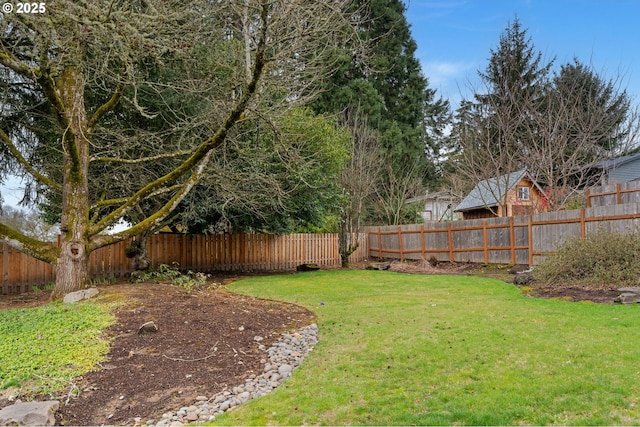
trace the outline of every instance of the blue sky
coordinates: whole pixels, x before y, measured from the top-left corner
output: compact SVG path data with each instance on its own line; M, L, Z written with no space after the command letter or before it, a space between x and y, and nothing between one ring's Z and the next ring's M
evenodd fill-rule
M455 107L462 97L471 98L473 91L469 88L478 88L477 72L486 68L491 50L497 47L500 35L511 21L517 16L523 27L527 29L534 47L548 60L555 57L557 66L571 61L575 56L583 63L590 64L607 79L617 79L633 98L636 103L640 103L640 6L640 0L404 0L407 6L406 17L412 28L412 34L418 45L417 57L422 64L424 74L428 77L430 87L438 91L438 95L450 100ZM18 182L12 180L2 192L6 203L15 204L20 194Z
M478 70L485 70L492 50L497 48L500 35L516 16L528 33L534 48L542 53L546 61L556 57L556 66L570 62L576 57L582 62L593 65L593 69L608 80L617 80L625 88L637 104L640 100L640 1L636 0L404 0L407 10L405 15L411 27L412 35L418 45L416 56L421 62L424 73L429 78L429 86L457 106L461 98L471 98L473 91L468 88L477 88L479 84Z

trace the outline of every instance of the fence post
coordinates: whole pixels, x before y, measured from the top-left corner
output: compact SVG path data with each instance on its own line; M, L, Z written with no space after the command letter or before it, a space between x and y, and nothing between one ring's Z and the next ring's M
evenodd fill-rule
M586 228L585 213L585 209L583 208L581 209L580 210L580 236L581 240L585 240L586 236Z
M591 192L590 188L585 189L586 205L587 208L591 208Z
M404 259L403 256L404 256L403 251L403 245L402 230L401 226L398 226L398 242L399 248L400 260L402 263Z
M517 261L516 259L515 238L514 217L512 216L510 217L509 218L509 233L511 257L511 263L515 265Z
M483 219L483 245L484 263L487 264L489 263L488 250L488 240L487 221Z
M452 264L454 261L454 254L452 230L452 223L448 221L447 230L448 237L449 255L449 259Z
M616 198L617 204L622 204L621 185L622 184L618 183L616 185Z
M529 246L528 250L529 252L528 257L528 261L530 268L533 264L533 232L532 228L533 226L532 215L528 215L528 246Z
M423 223L421 226L421 259L424 260L425 256L425 236L424 232L425 228Z

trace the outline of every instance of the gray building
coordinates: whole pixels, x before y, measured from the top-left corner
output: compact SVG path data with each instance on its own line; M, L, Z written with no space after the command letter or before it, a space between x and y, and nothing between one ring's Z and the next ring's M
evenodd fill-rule
M640 180L640 153L599 162L594 165L594 169L601 175L600 184L607 184L622 183Z

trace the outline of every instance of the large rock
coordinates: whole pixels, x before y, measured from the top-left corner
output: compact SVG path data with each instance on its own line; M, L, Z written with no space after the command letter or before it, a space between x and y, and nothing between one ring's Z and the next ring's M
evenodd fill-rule
M33 426L51 426L55 425L55 412L59 407L59 401L46 401L42 402L36 402L20 403L3 408L0 412L0 425Z
M535 279L532 273L528 272L523 272L516 274L514 278L513 283L520 286L527 285L533 282Z
M518 274L523 272L530 271L530 269L529 265L521 264L516 264L511 267L508 271L509 274Z
M640 288L636 287L630 287L626 288L621 288L617 291L621 292L619 296L614 299L614 302L618 303L627 304L631 304L640 303Z
M97 288L89 288L69 293L64 296L63 301L65 303L74 303L80 301L84 299L88 299L98 295L99 292Z
M375 262L377 263L372 263L367 266L366 269L369 270L387 270L390 268L391 264L388 262Z
M307 263L299 265L296 268L297 271L316 271L320 270L320 266L314 263Z

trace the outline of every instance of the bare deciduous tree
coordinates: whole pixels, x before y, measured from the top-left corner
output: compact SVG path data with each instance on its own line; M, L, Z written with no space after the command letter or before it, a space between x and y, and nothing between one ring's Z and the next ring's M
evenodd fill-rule
M381 146L375 133L368 124L367 120L361 116L357 110L347 110L344 115L343 125L351 131L349 159L341 175L341 183L344 194L344 201L341 209L339 235L339 251L343 268L349 266L349 256L356 251L360 244L360 235L362 228L362 223L368 206L377 186L380 185L382 168Z
M486 73L481 73L485 87L482 95L476 91L475 102L464 102L458 113L455 135L462 149L456 164L459 173L476 183L484 180L497 178L525 168L531 177L545 188L546 209L559 210L580 190L595 180L593 163L621 152L637 132L637 117L630 113L630 101L626 93L618 84L619 80L607 81L593 70L577 61L564 65L553 76L549 76L551 63L541 64L541 54L535 54L517 20L500 39L500 50L494 51ZM504 204L506 193L513 183L506 182L502 185L488 186L483 195Z

